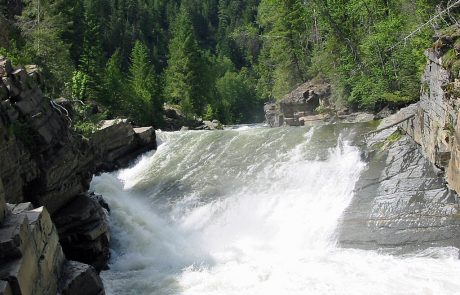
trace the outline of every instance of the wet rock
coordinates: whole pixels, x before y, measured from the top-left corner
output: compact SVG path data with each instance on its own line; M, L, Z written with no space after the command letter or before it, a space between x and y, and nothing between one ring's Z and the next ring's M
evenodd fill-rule
M380 120L385 118L393 114L394 112L387 106L381 110L374 116L374 120Z
M203 125L200 127L199 127L195 129L202 130L221 130L223 129L223 125L217 120L209 121L204 120L206 121L203 121Z
M61 244L68 259L82 262L93 265L99 271L106 268L108 259L110 255L109 248L109 243L110 239L107 214L103 207L108 207L101 197L90 197L86 195L80 195L74 200L62 209L52 216L58 230Z
M155 149L156 147L156 136L154 128L150 126L151 127L146 127L134 128L134 131L138 138L139 145L143 148L147 150Z
M105 295L103 284L101 279L94 268L88 265L73 261L67 261L64 266L63 275L60 282L60 295Z
M403 253L435 246L460 246L460 222L457 217L459 208L454 193L446 187L443 178L438 174L439 170L426 159L415 142L406 135L399 140L387 146L384 150L378 150L371 159L356 185L354 199L343 215L339 239L341 246L348 247L370 249L379 249L386 248Z

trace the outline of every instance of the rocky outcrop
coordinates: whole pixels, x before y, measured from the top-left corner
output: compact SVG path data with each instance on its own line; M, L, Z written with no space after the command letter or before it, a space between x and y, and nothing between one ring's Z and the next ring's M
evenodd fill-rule
M265 117L268 124L273 127L277 127L285 125L292 126L302 126L311 121L320 121L324 119L324 115L318 114L318 108L322 107L326 107L331 91L331 85L322 79L318 78L307 82L301 85L288 94L283 97L283 99L276 103L266 104L264 108Z
M460 113L458 111L460 104L459 98L460 92L459 66L460 62L455 44L456 40L460 40L460 27L451 27L440 33L434 46L425 52L428 60L422 80L421 95L414 117L400 125L421 147L423 152L431 162L444 171L451 187L460 193L460 129L458 125Z
M7 215L0 225L0 294L25 295L74 294L97 295L104 294L103 285L94 268L85 264L86 272L91 273L95 279L82 282L79 278L81 270L66 266L78 264L77 262L66 261L61 247L56 229L47 210L43 207L33 209L31 202L17 205L8 205ZM69 293L68 286L78 284L89 292Z
M103 201L101 197L93 195L89 197L86 195L80 195L65 207L57 212L52 218L57 227L61 245L63 246L65 255L69 259L82 262L93 265L97 269L106 269L108 260L110 256L109 249L110 236L108 225L108 211L101 206L108 208L107 204L99 204Z
M46 209L42 207L31 211L29 207L24 211L12 209L0 227L0 280L7 282L11 290L12 294L56 294L58 290L58 282L61 269L65 259L59 241L56 230Z
M352 202L343 215L339 238L340 244L345 247L372 249L387 249L393 252L402 253L438 246L451 246L460 247L460 222L458 218L459 208L455 193L446 187L441 171L432 164L423 154L420 148L409 136L403 135L394 127L374 136L366 170L362 174L355 187L355 195Z
M66 258L94 265L97 269L87 267L84 271L80 268L79 280L106 267L109 254L108 246L110 239L104 202L96 197L86 195L92 175L100 171L107 171L123 167L142 152L156 148L155 130L151 127L136 128L124 120L105 121L97 131L88 140L74 133L70 127L72 122L66 109L57 102L47 99L41 91L42 80L37 66L14 68L7 59L0 57L0 179L3 183L0 190L0 212L0 222L4 219L5 224L27 224L17 219L30 213L6 214L6 202L16 204L26 202L30 202L34 208L44 207L45 212L49 212L57 227L57 232L53 234L56 239L45 245L51 252L55 248L62 252L62 244ZM19 277L16 281L1 285L5 290L10 288L14 294L32 294L28 291L16 292L17 288L28 290L39 287L26 285L31 283L21 281L23 262L7 264L9 275ZM40 275L58 278L62 263L56 263L56 269L42 270L31 267L26 276L33 278ZM48 249L42 250L24 246L28 252L18 252L28 259L40 258ZM12 261L21 258L13 251L7 252L1 251L4 258ZM34 294L55 294L54 289L43 293L37 290ZM70 291L65 294L101 294ZM13 244L15 249L22 249L20 245L28 245L24 243L19 245ZM29 234L28 229L19 232ZM52 256L59 257L56 251ZM10 213L18 209L9 209ZM0 269L5 265L1 262ZM50 286L57 285L50 282Z
M126 119L102 120L101 125L95 133L93 133L89 141L90 147L95 157L94 167L96 171L111 171L125 166L140 154L148 150L156 149L156 139L153 127L134 128Z

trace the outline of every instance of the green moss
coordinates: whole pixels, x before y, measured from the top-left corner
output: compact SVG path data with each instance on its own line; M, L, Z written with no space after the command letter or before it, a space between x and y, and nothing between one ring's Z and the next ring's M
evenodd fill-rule
M460 60L458 59L456 60L455 60L451 66L450 72L453 78L457 78L459 77L460 67Z
M441 37L450 37L454 39L455 38L460 37L460 29L455 25L448 27L443 29L439 31Z
M455 61L456 59L456 55L454 49L449 49L442 57L442 63L444 68L450 68Z
M390 144L394 143L400 140L402 136L402 134L401 130L397 129L396 131L391 134L391 135L387 137L386 142Z

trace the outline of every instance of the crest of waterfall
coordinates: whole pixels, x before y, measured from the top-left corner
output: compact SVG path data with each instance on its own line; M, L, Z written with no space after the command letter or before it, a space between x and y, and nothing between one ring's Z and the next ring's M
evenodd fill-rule
M340 248L337 244L337 229L341 216L353 198L355 184L365 166L360 157L360 151L353 143L354 129L325 126L312 128L279 128L269 129L256 127L210 132L158 132L159 149L145 155L131 168L95 177L91 189L103 195L112 208L111 220L113 240L110 270L102 274L108 294L211 294L222 295L239 294L460 294L460 282L455 277L460 271L460 264L457 259L458 249L452 247L434 248L404 256L383 255L378 252Z

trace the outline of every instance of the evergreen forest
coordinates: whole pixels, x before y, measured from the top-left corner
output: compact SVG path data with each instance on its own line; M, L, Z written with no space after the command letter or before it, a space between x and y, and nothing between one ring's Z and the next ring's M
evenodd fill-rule
M419 0L1 0L0 5L0 54L8 57L16 65L37 64L42 70L46 83L45 94L51 98L64 97L101 106L103 119L126 116L139 125L161 126L164 105L178 107L187 118L217 119L227 124L263 121L262 107L265 102L278 100L303 82L319 77L328 80L332 86L331 104L337 108L346 107L371 111L377 111L385 106L398 107L417 100L420 92L420 76L426 61L424 50L431 46L434 30L450 25L456 20L448 13L401 43L402 39L448 5L448 1Z

